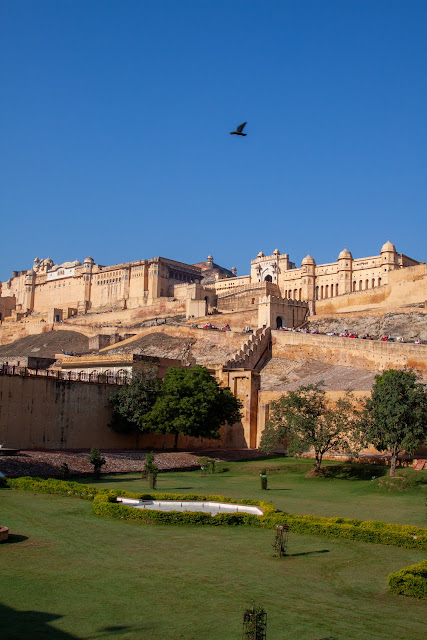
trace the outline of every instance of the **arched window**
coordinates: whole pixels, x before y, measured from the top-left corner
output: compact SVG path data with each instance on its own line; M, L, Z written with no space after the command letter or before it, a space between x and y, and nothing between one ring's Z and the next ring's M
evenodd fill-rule
M362 289L362 280L360 280L359 283L359 291L363 290Z
M354 293L356 290L356 281L353 281L353 285L352 289Z
M318 300L319 298L319 286L316 286L315 293L315 299Z
M268 282L272 282L272 277L271 275L267 275L266 277L265 275L264 281Z
M367 278L365 281L365 289L368 289L369 287L369 282Z
M326 285L325 288L325 298L328 298L329 290L329 285Z
M324 295L324 288L322 284L321 288L320 293L321 291L320 296L321 294L321 299L323 299Z
M375 286L375 280L373 277L371 283L372 288L376 287Z
M336 285L336 296L338 296L338 282Z
M293 296L296 301L297 298L297 289L294 289L294 294Z
M379 277L378 280L378 286L381 286L381 277Z
M302 290L300 287L299 292L299 299L301 302L302 296Z

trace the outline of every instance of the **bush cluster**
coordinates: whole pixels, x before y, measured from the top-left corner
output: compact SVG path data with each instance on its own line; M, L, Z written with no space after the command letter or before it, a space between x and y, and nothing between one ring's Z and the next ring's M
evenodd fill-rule
M389 574L387 581L392 593L399 595L411 596L416 598L427 599L427 559L419 563L406 567L398 572Z
M95 487L74 482L55 479L42 479L37 477L25 476L18 478L7 478L7 484L10 488L33 491L39 493L56 494L64 496L76 497L92 501L96 494L101 491L105 492L107 490L101 490Z
M302 534L307 534L416 549L427 549L427 530L416 526L393 524L377 521L363 521L355 519L331 518L308 515L295 515L280 511L268 502L245 499L239 500L240 504L260 506L263 510L263 516L240 513L210 515L199 512L185 512L175 511L167 512L139 509L115 502L118 496L142 500L203 501L234 503L235 499L219 495L180 494L162 493L137 493L120 490L101 489L75 482L52 479L46 480L30 477L7 480L8 487L93 500L94 512L98 515L149 523L166 524L199 524L215 526L222 525L243 525L274 529L277 524L289 526L289 530Z

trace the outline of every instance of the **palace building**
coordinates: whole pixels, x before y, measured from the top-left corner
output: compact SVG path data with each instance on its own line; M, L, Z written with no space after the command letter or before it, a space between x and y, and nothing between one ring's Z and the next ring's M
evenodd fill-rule
M235 266L230 270L215 264L211 255L203 262L192 265L161 257L107 266L97 264L90 256L81 263L77 261L55 265L50 258L42 260L36 258L31 269L27 271L13 271L10 280L1 283L0 320L15 313L16 318L33 313L48 314L49 321L58 321L72 316L110 309L133 309L153 305L162 300L186 302L187 316L201 317L210 312L236 312L247 309L260 309L259 326L270 325L272 314L264 309L274 304L276 317L292 316L292 326L304 320L308 313L315 314L316 303L335 298L335 310L341 299L344 308L348 294L375 289L380 291L388 285L392 272L419 265L418 261L398 252L392 242L386 241L378 255L354 259L349 250L343 248L336 262L319 264L308 254L298 268L290 259L289 254L275 250L270 256L260 252L251 262L250 275L237 276Z

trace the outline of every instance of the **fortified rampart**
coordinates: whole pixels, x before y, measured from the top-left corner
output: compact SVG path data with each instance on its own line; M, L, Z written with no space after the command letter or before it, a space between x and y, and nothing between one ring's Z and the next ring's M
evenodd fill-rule
M173 435L140 434L137 436L114 433L107 425L111 420L111 410L108 406L108 400L115 388L107 384L59 380L49 378L0 375L0 443L7 443L8 447L22 449L88 449L95 447L106 449L161 449L164 442L167 448L173 448ZM179 436L178 447L186 449L229 447L243 449L246 445L242 424L221 427L221 441ZM251 408L250 403L246 402L245 411L250 416Z
M323 361L327 363L379 371L389 368L401 368L406 366L419 371L422 375L427 376L427 347L423 345L407 344L319 335L304 334L296 332L272 331L272 356L298 360L304 358Z

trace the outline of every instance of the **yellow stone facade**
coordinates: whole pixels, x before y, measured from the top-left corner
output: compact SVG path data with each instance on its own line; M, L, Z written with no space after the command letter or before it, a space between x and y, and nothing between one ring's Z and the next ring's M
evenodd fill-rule
M380 294L390 283L391 273L420 264L415 260L398 252L392 242L388 241L382 246L379 255L355 259L347 249L341 251L336 262L318 265L310 255L305 256L299 268L290 259L289 254L276 250L270 255L264 255L261 251L251 263L250 275L236 277L234 268L230 271L214 264L211 255L206 263L192 265L161 257L107 266L96 264L90 256L81 263L77 261L55 265L50 258L43 260L35 259L32 270L15 272L8 281L1 283L2 319L12 314L11 301L14 301L16 317L33 313L47 314L47 322L54 322L91 311L135 309L152 305L163 299L186 301L187 317L200 317L209 312L234 313L260 309L260 327L266 323L265 314L261 307L267 304L277 307L276 319L266 321L275 328L279 317L284 317L286 301L292 301L293 307L286 310L295 317L295 322L302 322L306 313L295 316L294 302L304 302L310 315L316 313L316 302L320 308L325 300L334 301L334 309L345 308L349 294L376 290Z
M417 261L397 252L395 246L388 240L382 247L379 255L363 258L354 259L350 251L345 249L340 253L336 262L317 265L314 259L309 254L304 258L299 269L289 259L289 254L282 254L276 249L272 255L265 256L262 252L251 262L251 282L269 281L278 285L282 298L310 301L316 301L343 295L353 292L377 288L389 284L389 272L403 268L418 265Z
M41 261L36 258L32 269L27 271L14 272L9 280L1 283L1 297L15 297L17 312L25 314L34 312L46 313L54 309L62 310L64 317L86 312L91 309L122 308L136 308L151 304L160 298L182 295L182 285L199 284L202 278L199 267L160 257L108 266L97 264L88 256L82 264L77 261L54 265L50 258Z

